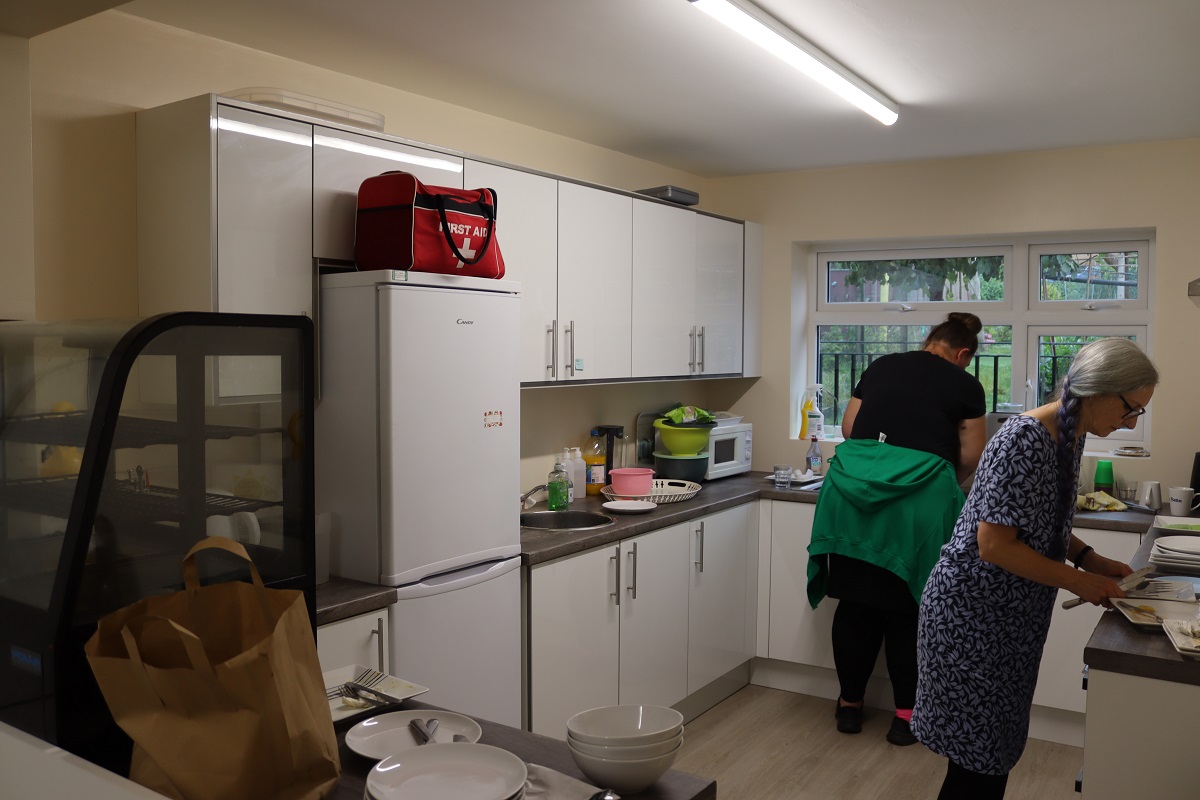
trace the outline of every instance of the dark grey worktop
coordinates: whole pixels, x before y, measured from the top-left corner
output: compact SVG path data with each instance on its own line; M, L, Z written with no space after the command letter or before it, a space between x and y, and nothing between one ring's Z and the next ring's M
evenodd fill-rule
M1119 612L1111 610L1103 615L1085 648L1084 661L1090 669L1094 669L1200 686L1200 661L1185 659L1176 652L1163 632L1135 628ZM1160 535L1157 529L1149 529L1131 563L1134 569L1149 565L1148 558L1154 541ZM1170 535L1180 535L1183 531L1170 531Z
M316 586L316 621L318 626L377 610L397 602L397 593L395 587L386 587L335 576L331 576L328 582Z

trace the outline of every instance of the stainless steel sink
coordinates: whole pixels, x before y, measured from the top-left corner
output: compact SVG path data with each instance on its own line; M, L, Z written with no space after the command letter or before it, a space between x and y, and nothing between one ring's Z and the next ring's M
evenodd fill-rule
M596 529L613 524L613 518L605 514L595 512L579 510L568 510L564 511L538 511L522 512L520 516L520 527L542 530L579 531Z

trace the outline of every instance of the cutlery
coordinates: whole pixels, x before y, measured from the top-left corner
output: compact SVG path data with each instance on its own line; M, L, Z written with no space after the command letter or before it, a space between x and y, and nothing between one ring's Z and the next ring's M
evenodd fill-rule
M418 744L422 745L430 742L433 735L424 721L418 718L415 718L410 721L409 726L416 734L418 739Z
M352 682L368 688L373 687L380 683L387 675L379 671L368 668L360 673ZM347 684L341 684L333 687L327 688L327 699L335 699L339 697L349 696L345 688Z
M428 743L434 743L434 738L440 721L436 718L430 718L425 722L429 735Z
M351 681L344 685L357 697L385 705L390 704L398 704L402 702L400 699L386 694L364 685Z
M1117 599L1113 602L1132 613L1139 614L1146 617L1152 617L1157 623L1162 624L1165 620L1153 611L1152 612L1121 599Z
M455 742L470 742L470 739L466 736L462 734L454 734L452 741Z
M1118 586L1124 591L1132 588L1154 571L1153 567L1144 567L1132 573L1119 581ZM1081 605L1086 601L1079 597L1065 601L1061 604L1063 609L1069 609Z

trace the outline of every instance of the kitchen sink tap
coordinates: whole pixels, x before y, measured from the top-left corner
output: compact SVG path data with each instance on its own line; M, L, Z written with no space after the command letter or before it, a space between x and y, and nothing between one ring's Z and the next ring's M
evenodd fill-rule
M520 499L521 509L523 510L528 507L530 507L535 504L528 501L536 492L546 490L548 488L546 484L541 484L521 495Z

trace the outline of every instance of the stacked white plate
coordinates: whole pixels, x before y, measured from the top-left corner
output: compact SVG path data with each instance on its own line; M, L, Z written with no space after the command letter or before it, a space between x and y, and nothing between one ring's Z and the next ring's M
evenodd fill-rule
M1181 572L1185 574L1200 574L1200 536L1182 535L1161 536L1155 540L1149 558L1149 562L1165 572Z
M487 745L461 742L423 745L383 759L368 772L364 800L519 800L524 797L528 769L521 759L505 750Z
M597 786L629 794L640 792L655 783L670 767L683 743L683 715L671 708L644 705L602 706L582 712L567 720L569 750L581 771Z

